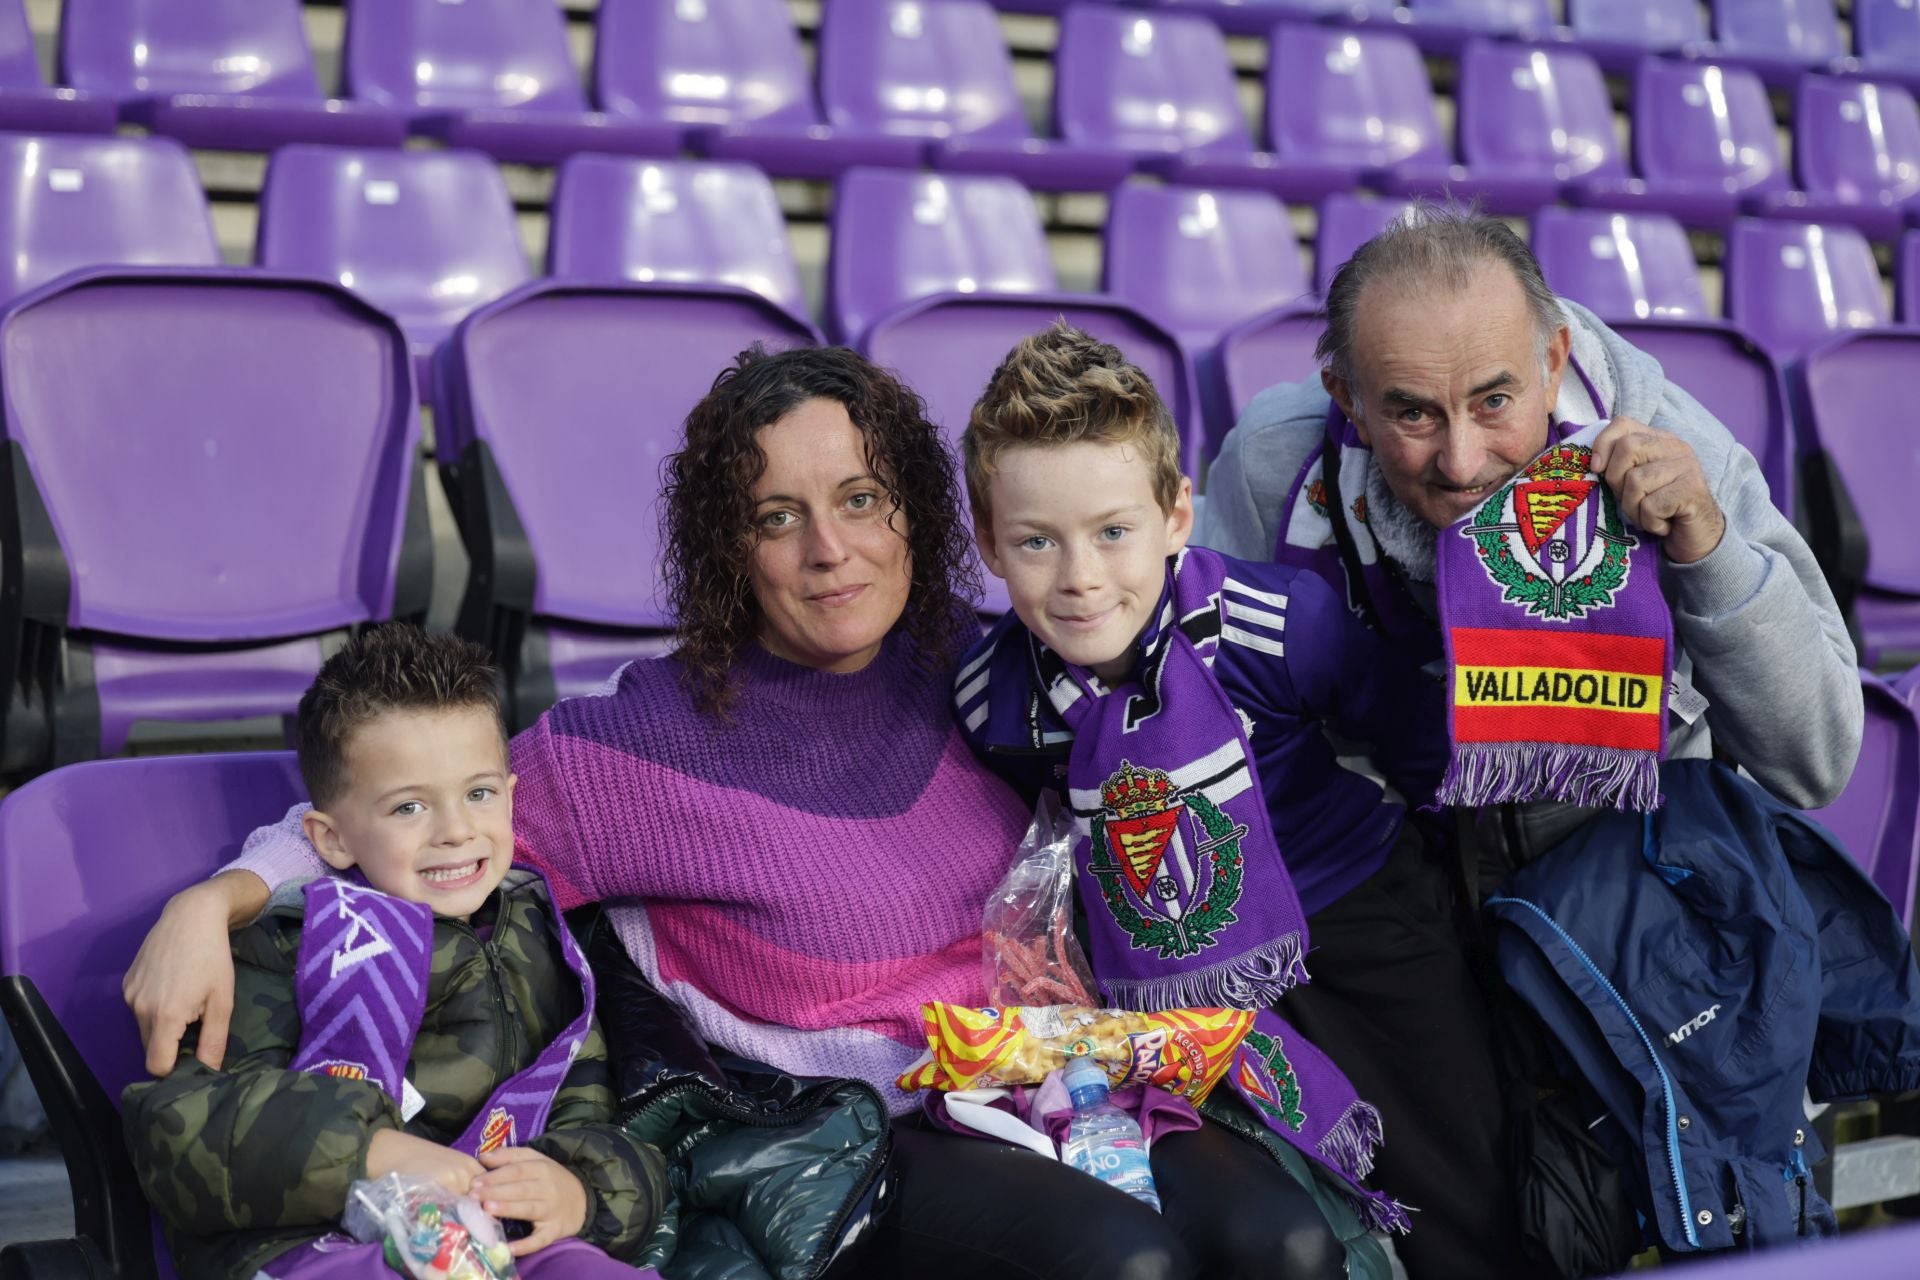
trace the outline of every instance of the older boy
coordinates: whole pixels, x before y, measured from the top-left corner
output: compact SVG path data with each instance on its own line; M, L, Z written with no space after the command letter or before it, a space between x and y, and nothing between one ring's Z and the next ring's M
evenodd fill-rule
M511 1246L527 1276L633 1274L614 1258L639 1252L658 1221L666 1188L661 1155L615 1126L604 1044L592 1018L592 979L537 874L512 870L512 789L495 672L477 645L395 624L363 634L325 664L299 706L299 760L314 807L304 814L305 831L324 860L349 874L287 886L256 923L232 935L238 980L226 1070L215 1073L187 1054L167 1079L129 1087L124 1096L125 1134L144 1188L171 1228L175 1261L185 1275L224 1277L390 1275L378 1249L332 1237L352 1182L396 1172L434 1181L531 1230Z

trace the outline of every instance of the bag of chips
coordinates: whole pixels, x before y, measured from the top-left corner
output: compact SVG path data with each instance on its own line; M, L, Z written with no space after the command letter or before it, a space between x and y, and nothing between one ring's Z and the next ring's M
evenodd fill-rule
M1200 1104L1229 1068L1236 1050L1254 1023L1254 1011L1227 1009L1180 1009L1149 1013L1067 1006L985 1009L931 1002L922 1007L929 1051L898 1079L902 1090L938 1089L950 1091L1037 1083L1072 1058L1091 1057L1104 1069L1114 1090L1133 1084L1151 1084Z
M987 901L983 924L985 975L989 1003L1009 1006L1092 1005L1095 989L1090 969L1073 930L1073 824L1051 791L1044 791L1011 869Z
M435 1181L393 1172L381 1178L355 1182L350 1189L342 1228L362 1243L384 1242L386 1264L399 1274L419 1280L514 1280L519 1274L498 1222L472 1198L454 1194Z

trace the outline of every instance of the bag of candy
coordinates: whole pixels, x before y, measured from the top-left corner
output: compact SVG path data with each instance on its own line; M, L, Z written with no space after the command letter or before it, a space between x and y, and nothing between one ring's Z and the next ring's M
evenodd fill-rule
M455 1194L431 1180L395 1173L376 1179L355 1182L350 1189L343 1227L351 1237L365 1243L384 1242L386 1263L397 1273L419 1280L517 1280L517 1269L498 1222L470 1197Z
M1089 1005L1094 1003L1094 984L1089 967L1073 930L1073 823L1051 791L1044 791L1011 869L987 901L983 924L985 974L989 1003L1002 1006Z

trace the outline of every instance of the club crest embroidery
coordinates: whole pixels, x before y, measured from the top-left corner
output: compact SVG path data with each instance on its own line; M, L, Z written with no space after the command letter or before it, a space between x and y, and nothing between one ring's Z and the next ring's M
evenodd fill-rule
M517 1127L513 1116L503 1107L494 1107L490 1113L484 1126L478 1148L478 1153L485 1153L514 1145Z
M1306 500L1313 511L1322 518L1327 518L1329 514L1326 486L1323 478L1316 478L1307 485L1305 492Z
M1493 582L1504 590L1501 597L1533 616L1552 621L1572 621L1615 604L1614 594L1626 585L1637 540L1625 527L1614 496L1602 481L1590 477L1591 449L1563 444L1542 455L1515 480L1495 493L1459 532L1475 542L1479 563Z
M1249 1032L1239 1054L1236 1077L1243 1091L1257 1107L1298 1133L1306 1122L1298 1079L1279 1039L1255 1030Z
M368 1067L362 1063L338 1059L332 1059L315 1064L310 1070L336 1078L360 1081L368 1079L370 1073Z
M1199 791L1176 792L1166 771L1136 768L1126 760L1102 786L1102 812L1092 820L1090 870L1100 882L1104 902L1136 949L1151 949L1167 959L1191 956L1215 944L1220 931L1238 920L1233 910L1243 891L1244 867L1240 844L1248 829L1232 821Z

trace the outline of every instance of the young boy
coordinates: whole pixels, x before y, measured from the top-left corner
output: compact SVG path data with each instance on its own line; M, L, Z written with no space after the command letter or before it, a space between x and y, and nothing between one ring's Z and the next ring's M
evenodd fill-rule
M285 887L254 924L233 934L236 986L226 1070L213 1072L185 1053L169 1078L128 1087L123 1098L126 1138L145 1191L168 1225L176 1268L193 1277L390 1276L378 1245L355 1246L334 1232L353 1182L396 1172L434 1181L531 1230L511 1246L524 1276L632 1276L622 1259L645 1247L668 1192L661 1155L616 1126L605 1045L592 1017L592 979L538 875L513 869L512 790L496 673L478 646L399 624L367 631L325 663L298 709L299 761L313 807L303 816L307 834L326 862L345 874Z

